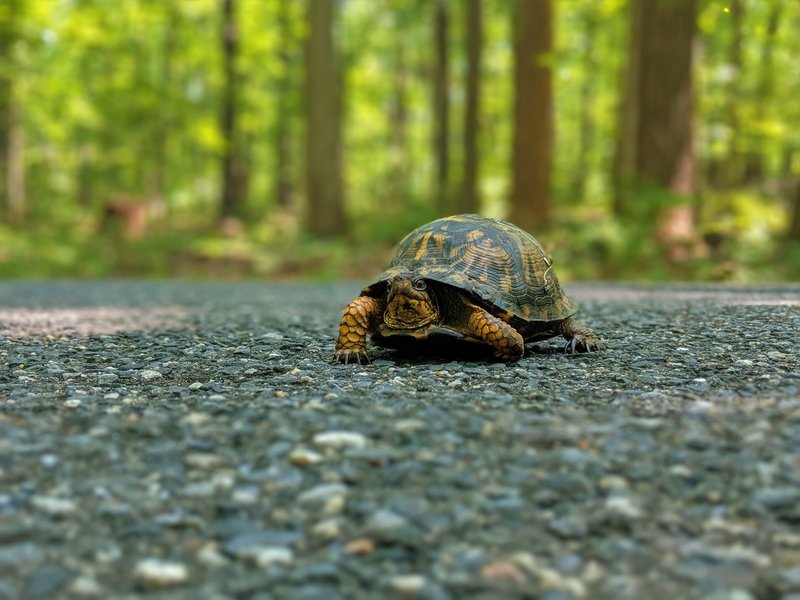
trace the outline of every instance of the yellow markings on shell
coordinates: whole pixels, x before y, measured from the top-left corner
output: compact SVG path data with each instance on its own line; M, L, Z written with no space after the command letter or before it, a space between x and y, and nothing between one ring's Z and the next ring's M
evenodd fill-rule
M427 252L427 248L428 242L433 232L427 231L422 237L420 241L419 246L415 255L415 260L419 260L423 258Z

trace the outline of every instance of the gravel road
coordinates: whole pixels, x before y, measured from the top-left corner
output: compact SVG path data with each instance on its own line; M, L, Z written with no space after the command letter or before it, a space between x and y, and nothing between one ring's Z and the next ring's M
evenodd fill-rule
M330 364L339 311L360 287L356 284L0 282L0 598L285 598L289 599L388 598L694 599L800 599L800 285L760 288L566 285L582 306L581 316L604 340L603 352L573 356L558 354L556 340L528 348L522 361L511 365L373 351L369 367Z

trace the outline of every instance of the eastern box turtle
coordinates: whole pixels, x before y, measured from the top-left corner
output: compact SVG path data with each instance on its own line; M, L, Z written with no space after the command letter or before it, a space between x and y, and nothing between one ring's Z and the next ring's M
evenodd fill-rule
M401 241L389 268L344 309L333 359L338 362L367 362L366 341L368 334L376 345L396 347L399 340L441 338L483 343L492 347L496 358L513 362L523 356L525 343L561 335L566 339L565 352L585 352L599 349L598 337L582 323L573 318L577 307L562 291L549 259L538 242L529 234L508 222L471 215L460 215L439 219L415 229Z

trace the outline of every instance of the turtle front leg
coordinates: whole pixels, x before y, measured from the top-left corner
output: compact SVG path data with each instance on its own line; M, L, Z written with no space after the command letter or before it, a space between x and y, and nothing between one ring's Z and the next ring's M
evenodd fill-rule
M566 340L563 352L573 354L580 352L589 352L598 350L600 346L599 338L582 322L569 317L561 323L559 331Z
M340 325L333 358L334 362L366 364L369 360L366 350L366 341L367 335L372 333L377 325L384 311L384 300L367 296L359 296L347 305L344 310Z
M508 361L516 361L522 357L524 350L524 341L522 337L516 330L503 320L491 314L482 308L475 306L469 315L467 323L467 334L479 339L495 348L494 357Z

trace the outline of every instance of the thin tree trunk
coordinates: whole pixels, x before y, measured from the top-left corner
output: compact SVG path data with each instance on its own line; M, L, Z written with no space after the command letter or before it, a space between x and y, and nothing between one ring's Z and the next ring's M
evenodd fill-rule
M408 197L409 186L408 140L408 69L405 45L402 34L398 31L397 35L392 99L390 111L392 124L389 134L390 160L390 178L389 185L392 190L392 197L404 200Z
M166 25L161 46L160 85L162 98L164 98L164 105L159 112L158 121L156 132L157 137L154 141L153 146L154 152L153 156L152 175L148 191L151 197L164 197L167 184L167 178L169 163L169 139L173 123L171 107L173 76L173 61L176 45L176 32L178 25L179 13L171 3L167 3L165 9L167 13Z
M456 212L465 213L478 213L480 202L478 186L480 165L478 149L480 106L481 59L482 51L482 23L481 0L467 0L467 29L466 44L467 66L466 103L464 134L464 181Z
M19 204L25 200L20 187L20 169L21 159L19 153L22 147L19 114L15 99L13 52L18 35L18 19L20 4L17 0L8 0L5 5L6 13L0 21L0 218L9 223L16 222L24 205Z
M305 229L314 236L327 237L342 235L346 228L344 207L341 156L341 89L338 71L338 54L333 38L334 10L334 0L314 0L308 3L309 33L307 43L307 138L306 147L307 189L308 199L305 215Z
M722 171L723 178L721 183L728 188L741 184L743 179L743 165L744 161L742 131L738 113L738 108L741 102L740 96L743 92L741 83L743 67L742 52L744 12L745 8L743 0L732 0L730 8L732 36L727 55L727 67L732 71L734 79L731 83L725 110L729 135L729 145L724 167Z
M553 48L552 9L551 0L528 0L518 3L514 74L515 89L514 98L514 122L512 168L511 219L522 228L530 230L546 227L551 223L551 177L553 161L554 130L551 55Z
M433 75L434 131L433 141L435 162L435 192L438 214L446 214L449 210L449 103L449 17L445 0L436 0L434 19L434 37L435 57Z
M763 44L758 68L760 77L756 91L758 102L768 105L773 98L775 76L774 67L774 58L775 38L781 19L781 13L784 6L781 2L773 2L767 19L766 34ZM753 183L764 178L766 158L761 150L763 138L759 135L755 143L745 151L742 179L745 184Z
M223 17L222 36L222 45L224 80L222 94L221 129L224 145L222 160L222 168L221 217L242 217L243 207L242 186L239 180L243 175L243 163L238 155L237 114L236 104L238 81L236 70L236 63L238 51L238 28L236 20L236 0L221 0Z
M614 177L614 214L619 217L629 216L630 208L630 197L636 177L636 162L640 104L640 96L642 29L642 3L636 0L631 0L628 5L629 36L627 46L627 64L622 77L624 91L618 114L618 129L613 169Z
M289 16L289 5L292 0L279 0L278 25L278 33L280 37L278 57L280 64L280 74L276 83L278 115L274 140L276 161L274 196L279 206L287 211L292 208L293 187L291 173L292 140L291 135L291 128L292 118L291 113L290 90L293 86L293 80L291 76L292 68L289 49L293 44Z
M598 22L594 7L590 6L584 17L586 44L583 49L585 58L584 67L585 77L580 91L581 101L579 144L577 152L577 159L571 187L575 195L579 201L583 198L586 192L587 175L589 171L589 151L593 136L594 128L594 122L592 111L595 102L594 91L594 85L597 79L595 75L594 40Z
M793 197L792 199L790 223L788 231L788 238L793 241L800 242L800 178L795 183L795 187Z
M9 224L19 224L24 220L26 209L25 169L24 154L25 147L24 136L24 130L22 124L22 110L21 105L12 100L9 137L7 170L8 176L7 214Z

